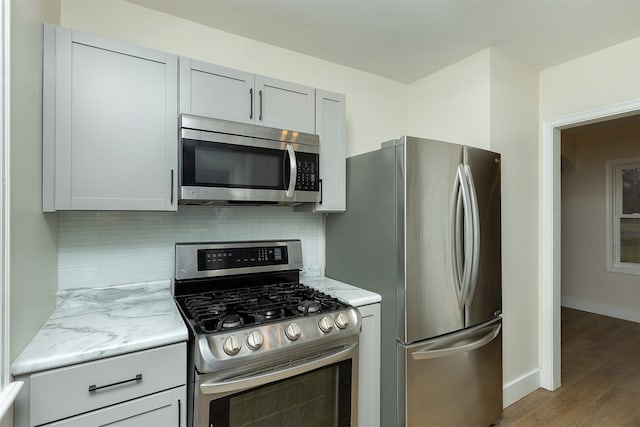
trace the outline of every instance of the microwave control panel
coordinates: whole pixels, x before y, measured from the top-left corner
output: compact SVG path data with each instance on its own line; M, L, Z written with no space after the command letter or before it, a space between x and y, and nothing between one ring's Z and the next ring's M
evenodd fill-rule
M297 161L297 177L295 189L303 191L319 191L318 179L319 181L318 172L318 157L316 154L302 153L296 153Z

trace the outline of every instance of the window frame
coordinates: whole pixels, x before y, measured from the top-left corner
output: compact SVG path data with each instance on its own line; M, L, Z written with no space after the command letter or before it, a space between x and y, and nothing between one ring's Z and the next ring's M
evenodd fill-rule
M617 160L613 160L606 162L606 207L607 211L606 220L606 236L607 240L606 249L606 270L611 272L636 275L640 275L640 263L621 262L620 257L620 220L624 218L635 218L640 219L640 213L630 214L622 214L622 170L640 168L640 157Z

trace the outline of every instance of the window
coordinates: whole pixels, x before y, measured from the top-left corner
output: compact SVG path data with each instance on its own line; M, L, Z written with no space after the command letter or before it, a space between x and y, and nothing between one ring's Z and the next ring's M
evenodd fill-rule
M608 217L607 232L607 270L615 272L640 275L640 159L631 159L607 162L608 181L607 192Z

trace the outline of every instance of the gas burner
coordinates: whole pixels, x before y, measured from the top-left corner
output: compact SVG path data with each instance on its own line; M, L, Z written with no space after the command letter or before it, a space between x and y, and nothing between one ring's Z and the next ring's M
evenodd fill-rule
M307 301L303 301L298 304L297 309L300 313L304 313L305 315L309 313L314 313L319 311L321 307L320 303L318 301L314 301L306 300Z
M211 303L206 309L207 313L211 315L219 315L224 314L227 310L227 308L225 304L221 303Z
M227 329L236 328L243 325L243 321L242 317L237 314L229 314L220 319L219 328L222 329Z
M272 309L268 309L262 312L263 316L268 320L275 319L281 317L281 310L280 310L273 308Z

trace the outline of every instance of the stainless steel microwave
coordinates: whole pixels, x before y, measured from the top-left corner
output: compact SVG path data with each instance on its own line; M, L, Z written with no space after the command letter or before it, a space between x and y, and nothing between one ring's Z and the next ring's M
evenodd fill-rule
M181 204L232 205L256 205L263 204L296 205L307 202L318 202L320 197L321 183L319 177L319 137L312 134L184 114L180 118L179 183L180 187L179 198Z

